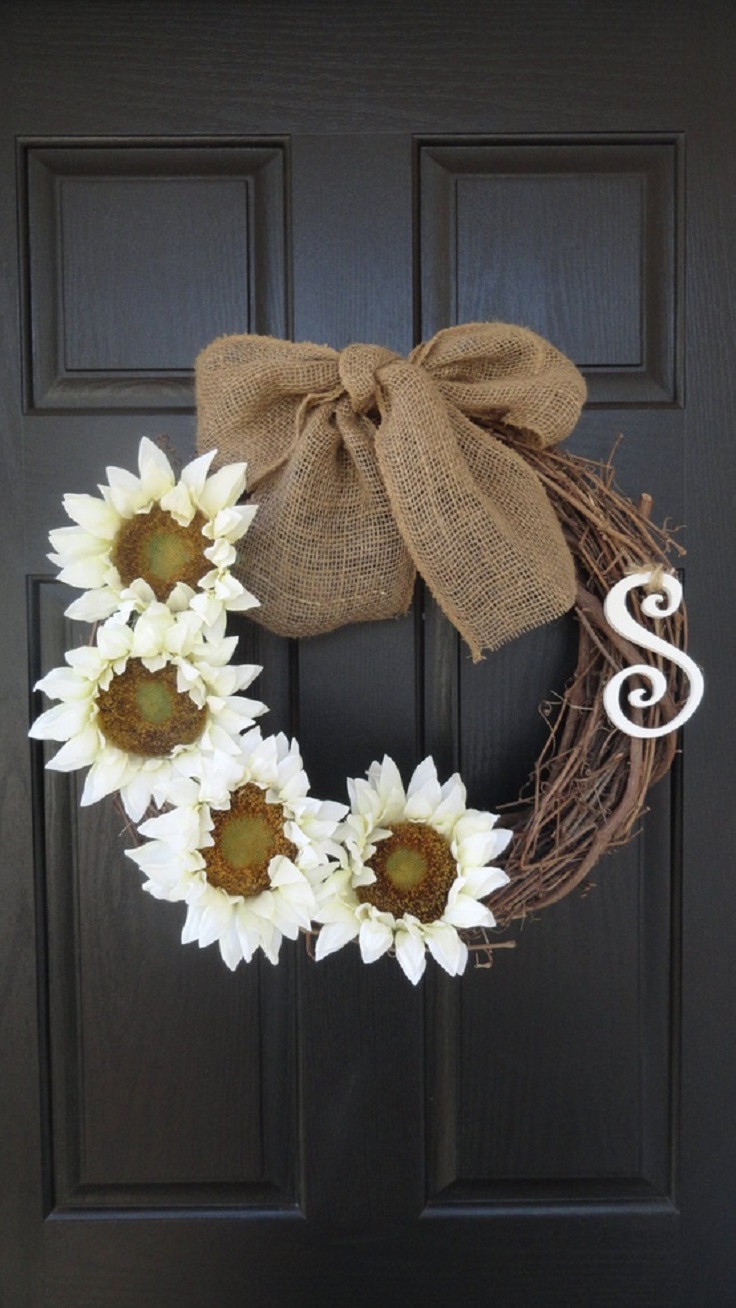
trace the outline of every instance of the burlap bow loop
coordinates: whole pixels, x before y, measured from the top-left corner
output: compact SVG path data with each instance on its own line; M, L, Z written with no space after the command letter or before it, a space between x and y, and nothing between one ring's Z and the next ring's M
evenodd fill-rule
M516 434L540 447L557 442L573 428L585 397L585 385L575 366L546 341L523 328L483 322L444 330L404 358L380 346L353 344L341 351L256 336L223 337L204 349L196 364L199 449L218 448L218 463L246 459L253 500L261 507L240 548L240 574L262 604L252 615L270 629L285 636L313 635L352 622L397 616L410 606L416 570L470 647L473 658L566 611L574 602L574 566L557 520L537 475L508 442Z

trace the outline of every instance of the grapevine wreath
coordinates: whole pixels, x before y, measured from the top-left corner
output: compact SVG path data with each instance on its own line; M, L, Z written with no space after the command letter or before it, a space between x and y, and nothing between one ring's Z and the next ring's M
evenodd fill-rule
M585 397L584 381L572 363L544 339L520 327L481 322L443 330L404 359L379 346L350 345L342 351L256 336L228 336L211 343L196 362L199 455L177 477L161 446L142 438L138 475L111 466L100 496L66 495L63 504L73 523L49 534L60 579L83 591L66 613L92 625L92 638L37 684L57 704L36 718L31 736L64 742L47 766L64 772L87 767L82 805L116 793L136 842L128 851L155 897L187 903L182 940L217 944L231 969L260 950L277 963L283 938L316 937L317 960L357 938L364 962L393 951L407 977L416 984L430 954L452 976L493 947L488 931L552 904L580 884L603 854L633 837L651 786L668 771L676 749L676 729L692 714L702 694L702 675L687 654L680 585L668 559L682 548L650 520L650 497L635 505L615 490L612 468L568 455L556 447L575 425ZM231 662L238 639L226 634L227 612L244 612L282 636L305 637L351 622L387 618L407 611L419 573L475 658L573 608L579 631L577 662L523 796L503 817L468 807L459 775L441 783L431 757L420 763L406 786L388 756L348 783L349 806L311 797L297 742L263 734L256 722L267 706L245 695L261 668Z

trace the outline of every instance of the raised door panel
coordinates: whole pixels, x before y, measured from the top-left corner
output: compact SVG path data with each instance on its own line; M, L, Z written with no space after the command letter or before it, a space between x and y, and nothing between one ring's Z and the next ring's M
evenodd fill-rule
M490 318L525 325L550 339L576 362L587 378L590 405L669 405L681 399L680 322L682 139L673 134L656 137L529 138L419 144L424 276L422 305L425 323L478 321Z
M28 142L19 147L19 172L25 211L26 401L29 410L181 409L193 407L192 363L197 353L215 336L245 330L277 335L284 331L285 271L284 144L237 145L195 144L179 140L170 143Z

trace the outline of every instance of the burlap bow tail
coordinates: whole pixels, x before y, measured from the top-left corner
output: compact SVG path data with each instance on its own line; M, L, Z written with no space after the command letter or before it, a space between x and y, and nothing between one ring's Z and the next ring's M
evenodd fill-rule
M417 570L472 651L473 658L567 611L574 602L574 563L538 475L508 443L515 438L538 447L557 443L573 429L585 397L585 383L573 364L546 341L526 329L492 322L447 328L403 358L380 346L352 345L341 351L258 336L233 336L217 339L200 354L196 366L199 450L218 449L218 463L247 460L249 489L260 510L240 546L239 575L262 603L251 615L275 633L296 638L328 631L347 623L397 616L409 608Z

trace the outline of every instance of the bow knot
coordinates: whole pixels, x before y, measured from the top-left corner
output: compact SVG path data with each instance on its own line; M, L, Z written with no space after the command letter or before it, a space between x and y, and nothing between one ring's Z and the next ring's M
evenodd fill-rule
M357 414L365 414L377 408L378 370L384 365L396 360L398 356L386 348L374 345L350 344L342 350L338 356L337 363L341 386L347 394L353 411Z

